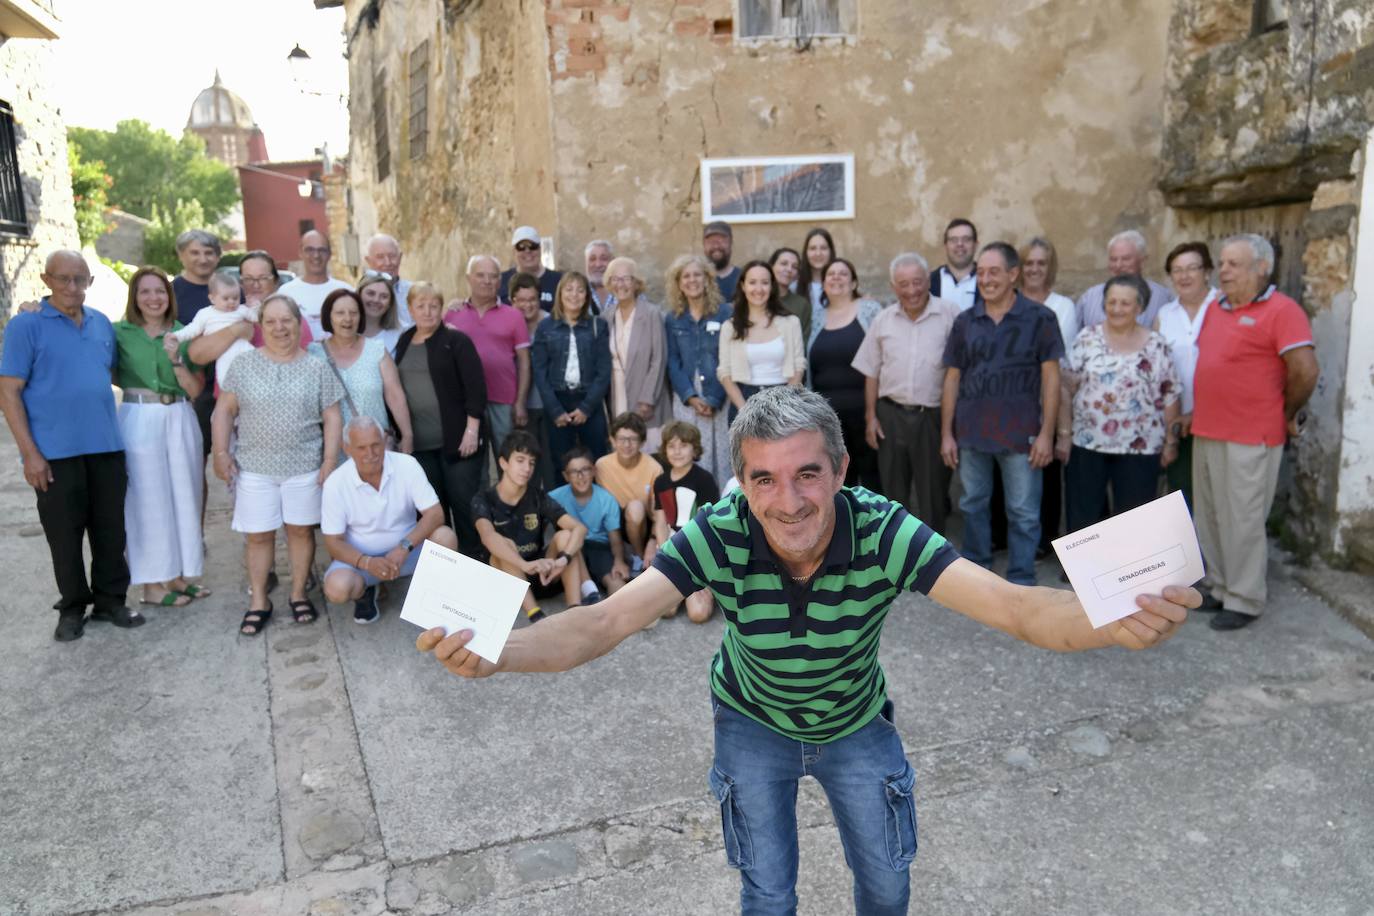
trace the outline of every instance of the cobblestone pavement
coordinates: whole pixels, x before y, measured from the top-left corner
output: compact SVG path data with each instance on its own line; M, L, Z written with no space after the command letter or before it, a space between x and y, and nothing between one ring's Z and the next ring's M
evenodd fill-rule
M722 625L693 626L680 616L634 637L613 654L570 674L458 682L413 651L414 628L398 619L401 589L390 595L380 624L355 627L349 608L335 608L312 627L275 619L260 639L235 636L244 604L241 547L217 481L208 521L212 597L184 609L148 609L149 625L129 632L94 623L75 644L54 644L51 570L31 498L7 434L0 442L0 526L6 549L0 690L0 913L276 914L716 914L736 909L738 877L724 865L718 817L703 778L712 753L705 672ZM1241 633L1217 634L1195 619L1161 651L1058 655L1029 648L910 595L892 609L882 654L902 736L917 774L922 847L913 871L913 913L1361 914L1374 912L1374 791L1374 643L1305 587L1276 555L1269 615ZM822 792L808 780L800 792L803 914L851 912L848 873Z

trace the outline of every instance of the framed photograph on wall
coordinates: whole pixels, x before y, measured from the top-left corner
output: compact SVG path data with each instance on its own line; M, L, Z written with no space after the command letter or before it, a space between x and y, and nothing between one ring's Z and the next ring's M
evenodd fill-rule
M854 218L854 158L852 154L818 154L816 155L706 159L701 160L702 221L724 220L733 224L799 221L817 221Z

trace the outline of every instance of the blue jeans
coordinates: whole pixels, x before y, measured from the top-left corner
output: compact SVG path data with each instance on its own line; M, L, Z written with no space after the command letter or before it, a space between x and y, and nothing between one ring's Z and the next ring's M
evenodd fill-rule
M1006 578L1015 584L1034 585L1036 581L1035 554L1040 539L1040 506L1043 480L1041 469L1030 467L1027 454L1016 452L992 453L960 447L958 468L963 492L960 501L964 524L962 554L969 560L985 567L990 567L992 557L990 503L993 484L993 466L999 467L1005 491L1005 506L1008 519L1008 564Z
M712 698L716 755L708 780L720 807L727 863L741 872L741 914L795 914L797 905L796 886L799 859L796 814L797 783L804 774L816 777L827 795L854 880L855 911L860 916L908 913L909 866L917 850L917 828L913 793L915 774L904 755L899 735L891 722L891 703L856 733L826 744L811 744L789 739Z

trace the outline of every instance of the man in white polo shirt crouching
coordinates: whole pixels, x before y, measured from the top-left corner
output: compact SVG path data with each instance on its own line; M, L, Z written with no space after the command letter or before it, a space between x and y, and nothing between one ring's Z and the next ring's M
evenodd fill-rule
M376 594L378 584L412 574L419 559L421 545L427 539L456 551L456 533L444 524L444 511L420 464L410 455L386 451L383 432L376 420L366 415L355 415L344 428L344 449L349 459L331 474L323 486L321 526L326 548L333 560L325 575L323 587L326 600L339 604L354 601L354 622L366 625L381 617Z

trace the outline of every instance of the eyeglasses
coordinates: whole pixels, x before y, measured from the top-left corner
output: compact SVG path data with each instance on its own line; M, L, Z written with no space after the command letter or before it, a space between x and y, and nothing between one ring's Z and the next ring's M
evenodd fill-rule
M53 283L53 285L60 287L72 286L79 289L85 288L89 286L93 283L93 277L88 275L47 275L47 279Z
M273 282L275 278L271 275L267 275L259 277L255 276L249 276L240 274L240 280L241 284L247 286L257 286Z
M616 444L631 445L638 446L642 440L637 436L617 436L612 439Z
M515 250L521 252L530 252L539 250L540 246L536 244L528 242L522 242L514 246Z
M594 468L590 467L580 467L578 468L568 468L564 471L569 475L578 477L591 476L594 472Z
M330 255L331 249L327 247L306 247L301 250L304 255L314 257L322 257Z
M613 276L605 278L605 283L609 284L632 283L636 279L632 276Z
M1205 267L1201 265L1179 265L1171 268L1169 272L1174 276L1197 273L1201 273L1205 271Z

